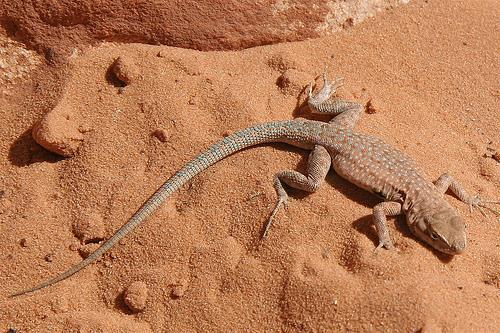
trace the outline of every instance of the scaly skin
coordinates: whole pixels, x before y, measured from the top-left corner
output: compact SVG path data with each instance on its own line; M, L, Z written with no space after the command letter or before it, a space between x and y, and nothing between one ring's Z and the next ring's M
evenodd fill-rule
M338 174L358 186L382 197L385 201L375 206L373 210L374 220L379 238L379 248L384 247L388 249L393 247L387 227L386 216L405 214L408 225L415 235L439 251L451 254L458 254L464 251L466 244L465 223L453 207L444 200L443 194L448 187L463 201L475 207L483 207L490 201L483 201L475 197L471 197L446 173L436 185L426 180L411 159L400 151L377 138L353 132L353 127L364 109L362 105L353 102L328 99L340 85L339 80L329 84L325 70L323 87L316 95L312 96L312 84L309 88L309 106L315 112L328 113L337 115L328 123L302 119L278 121L261 124L244 129L217 142L195 158L162 185L117 232L88 257L68 270L57 276L31 288L15 293L10 296L18 296L38 290L62 281L99 259L102 255L147 218L174 192L205 169L237 151L263 143L282 142L297 146L311 151L306 175L292 170L280 172L276 175L274 183L278 196L278 201L268 221L263 237L267 236L272 222L281 205L286 204L287 195L282 185L283 182L290 186L310 192L317 190L332 165Z

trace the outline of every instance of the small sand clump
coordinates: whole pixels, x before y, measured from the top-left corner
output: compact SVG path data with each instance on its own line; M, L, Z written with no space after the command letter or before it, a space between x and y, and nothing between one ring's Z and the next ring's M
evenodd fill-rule
M136 281L131 284L124 292L124 301L127 306L134 312L139 312L145 309L148 292L147 286L144 282Z

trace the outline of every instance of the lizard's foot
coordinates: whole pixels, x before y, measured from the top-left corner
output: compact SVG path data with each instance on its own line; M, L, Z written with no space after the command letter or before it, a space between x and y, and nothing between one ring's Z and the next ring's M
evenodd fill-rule
M393 250L394 248L394 246L390 238L386 238L388 239L380 239L379 242L378 246L372 251L376 254L383 248L387 249L388 250Z
M270 228L275 216L279 210L282 205L286 208L287 208L288 204L288 195L283 191L279 196L278 200L267 222L263 233L261 238L263 239L267 238Z
M323 75L323 86L319 92L315 95L313 95L313 82L310 83L307 90L308 96L308 103L314 105L318 105L324 102L329 99L331 95L335 93L337 89L343 85L343 78L337 78L332 82L330 83L327 77L327 68L325 65L325 69Z
M500 212L488 206L488 204L500 204L500 200L486 200L480 197L479 195L476 195L472 197L466 202L469 206L470 212L475 208L479 209L479 210L482 214L482 215L486 217L486 214L484 210L485 208L494 214L500 216Z
M401 214L402 210L402 205L398 202L384 201L374 206L373 211L374 222L378 236L379 240L379 244L374 251L376 253L383 247L391 251L394 248L389 232L387 225L387 216L395 216Z

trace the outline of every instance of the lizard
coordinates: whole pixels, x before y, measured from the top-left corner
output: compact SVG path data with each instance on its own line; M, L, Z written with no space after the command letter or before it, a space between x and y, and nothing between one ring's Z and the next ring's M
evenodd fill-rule
M306 174L291 170L278 172L274 178L274 185L277 195L277 201L265 226L262 238L267 238L270 227L280 207L287 205L288 196L283 184L308 192L316 192L332 167L338 175L361 188L378 195L383 201L373 207L373 219L380 243L374 250L394 248L387 225L387 217L404 214L409 228L414 235L438 251L451 255L461 254L466 248L466 224L455 208L443 198L448 189L471 208L476 207L484 214L483 208L495 211L486 205L500 202L469 195L459 183L448 173L443 174L434 184L426 179L423 173L409 156L378 138L355 132L354 127L365 108L363 104L331 97L343 83L341 77L330 82L325 68L322 88L313 95L313 81L307 87L307 103L312 112L333 115L329 123L301 118L268 122L251 126L226 137L212 145L189 162L161 186L135 213L131 218L97 249L87 257L64 272L33 287L13 293L11 297L27 294L62 281L98 260L101 256L146 219L171 195L190 180L212 165L233 154L246 148L265 143L281 142L311 151L308 158Z

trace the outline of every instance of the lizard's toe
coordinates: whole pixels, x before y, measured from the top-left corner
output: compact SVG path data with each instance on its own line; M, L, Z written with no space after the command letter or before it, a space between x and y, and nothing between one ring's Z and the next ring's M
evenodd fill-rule
M374 254L376 254L380 252L382 248L385 248L387 250L394 250L394 245L393 245L391 240L380 240L378 245L373 251Z
M500 215L500 212L488 206L488 204L499 204L500 202L500 201L496 200L483 199L478 195L474 195L468 203L470 208L471 213L473 209L473 208L477 208L481 213L482 215L486 217L486 213L484 209L488 210L494 214L496 215Z
M270 228L275 217L279 210L282 205L286 208L287 208L288 204L288 195L285 193L284 195L280 195L276 204L267 222L263 233L262 234L261 238L263 239L267 238Z

